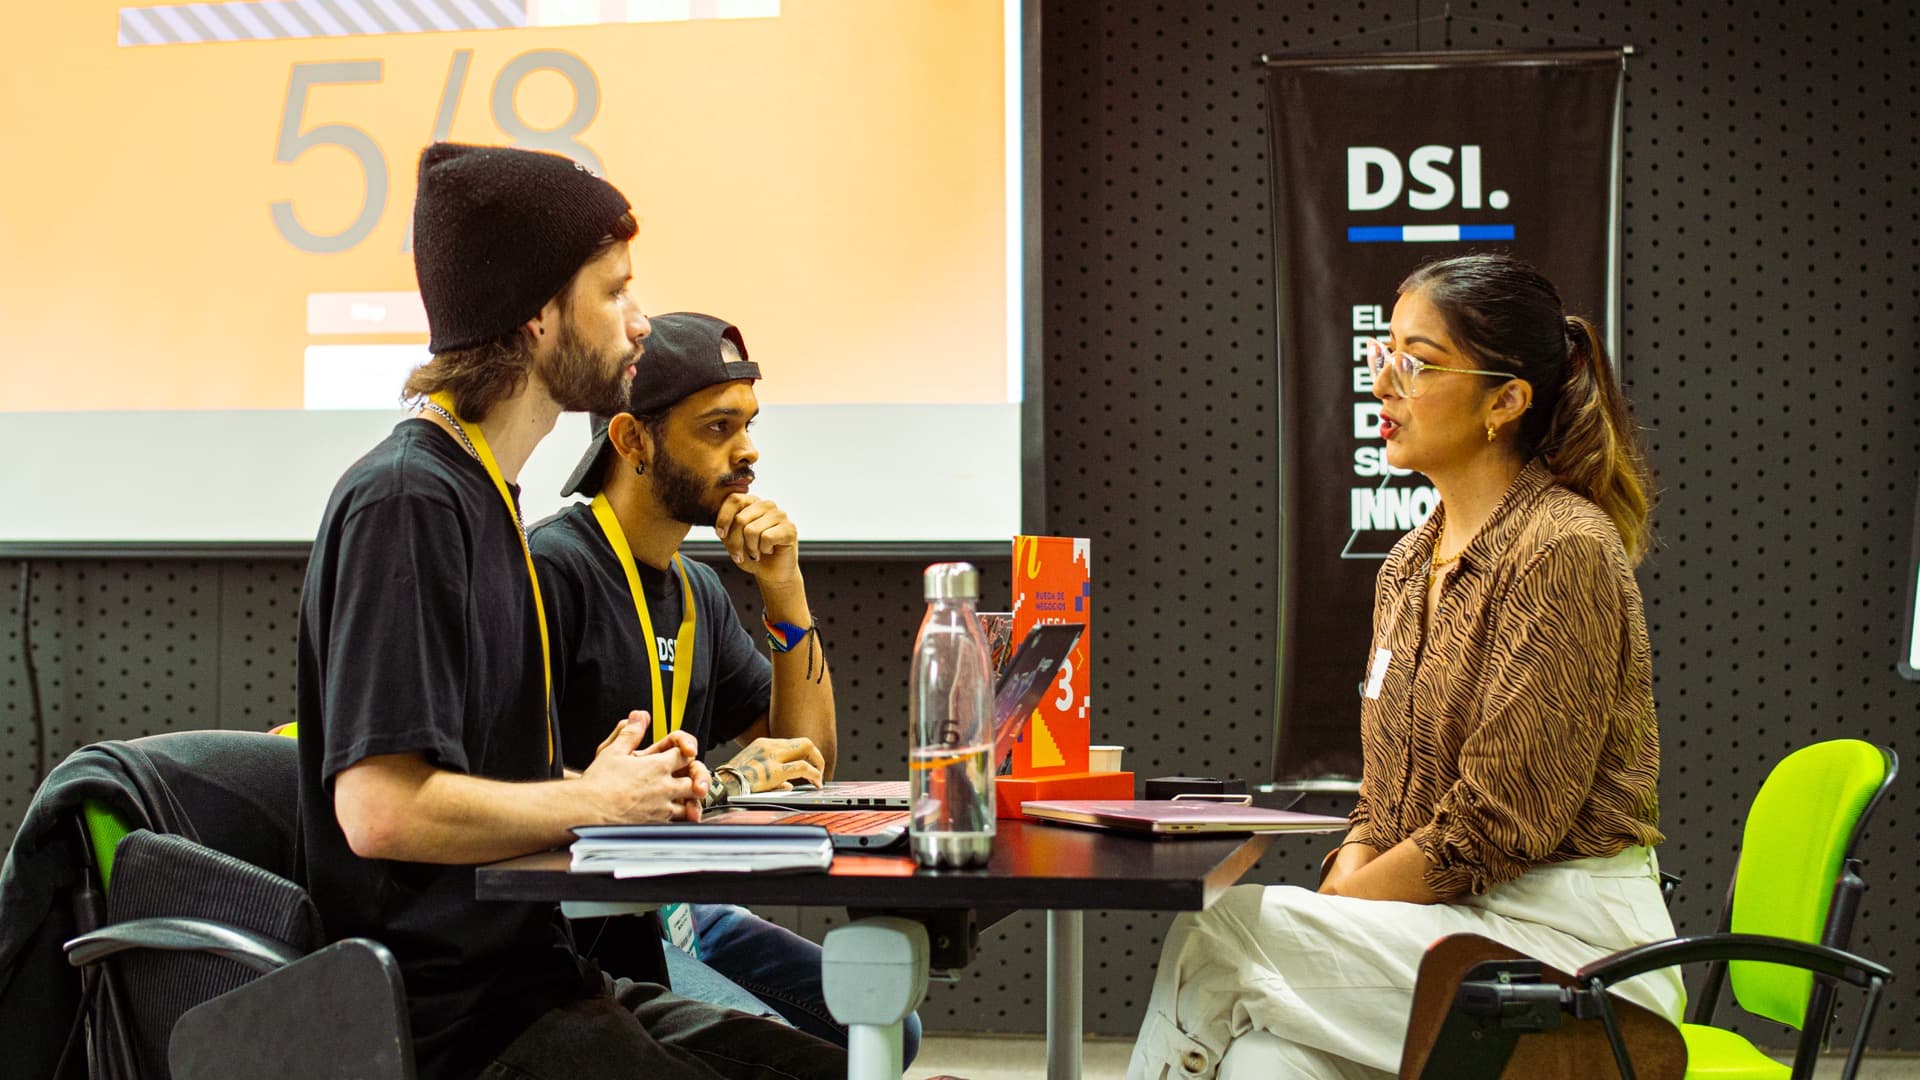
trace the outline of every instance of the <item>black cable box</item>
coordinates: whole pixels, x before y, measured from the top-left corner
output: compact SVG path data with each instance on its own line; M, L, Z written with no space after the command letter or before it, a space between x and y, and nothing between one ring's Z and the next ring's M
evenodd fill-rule
M1144 798L1148 800L1171 800L1175 795L1195 794L1218 795L1242 795L1247 793L1246 781L1242 778L1223 779L1208 777L1169 776L1146 779L1144 786Z

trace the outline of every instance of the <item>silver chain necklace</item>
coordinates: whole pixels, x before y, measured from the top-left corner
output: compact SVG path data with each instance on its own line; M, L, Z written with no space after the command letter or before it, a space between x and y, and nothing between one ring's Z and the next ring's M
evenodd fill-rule
M432 411L445 419L467 451L474 459L485 464L475 445L470 439L465 431L464 426L451 412L435 402L429 400L422 403L423 409ZM517 505L511 505L516 526L524 536L526 528Z
M481 460L479 452L466 433L462 424L451 412L436 402L429 400L422 403L422 408L433 412L444 418L466 450L476 460Z

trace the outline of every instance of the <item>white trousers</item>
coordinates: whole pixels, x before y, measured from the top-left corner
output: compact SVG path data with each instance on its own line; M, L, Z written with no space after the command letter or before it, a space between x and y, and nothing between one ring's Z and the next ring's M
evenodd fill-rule
M1621 949L1675 936L1660 893L1657 863L1651 849L1637 846L1615 856L1538 866L1514 880L1453 904L1426 905L1326 896L1301 888L1248 885L1232 888L1209 911L1179 915L1165 941L1147 1014L1129 1064L1128 1080L1257 1077L1379 1078L1398 1071L1418 966L1429 943L1456 932L1480 934L1567 972ZM1614 991L1678 1023L1686 1003L1680 973L1669 968L1619 984Z

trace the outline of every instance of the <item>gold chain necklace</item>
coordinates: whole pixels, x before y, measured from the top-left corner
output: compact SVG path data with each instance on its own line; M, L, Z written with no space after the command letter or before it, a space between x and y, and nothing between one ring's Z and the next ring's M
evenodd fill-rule
M1440 575L1444 569L1460 559L1461 552L1457 552L1453 555L1445 558L1439 557L1438 553L1444 542L1444 527L1442 534L1436 542L1433 555L1430 559L1429 584L1430 591L1434 582Z

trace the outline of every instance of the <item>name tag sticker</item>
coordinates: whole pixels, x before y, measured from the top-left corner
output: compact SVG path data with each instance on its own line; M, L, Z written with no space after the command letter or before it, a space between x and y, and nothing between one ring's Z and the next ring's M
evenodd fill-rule
M1364 698L1377 701L1380 695L1384 680L1391 663L1392 653L1390 649L1378 649L1375 653L1367 681L1363 691Z
M663 904L659 911L669 942L691 957L698 958L697 934L690 905L685 903Z

